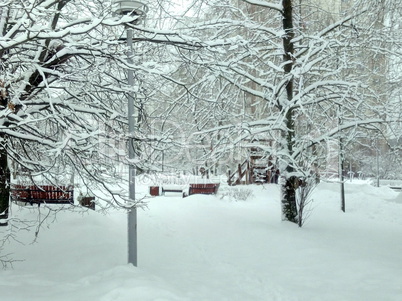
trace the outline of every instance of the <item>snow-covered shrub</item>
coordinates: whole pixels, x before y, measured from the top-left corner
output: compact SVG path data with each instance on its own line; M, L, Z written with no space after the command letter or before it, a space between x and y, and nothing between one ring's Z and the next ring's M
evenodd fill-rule
M296 191L296 201L298 209L298 227L302 227L307 219L311 213L311 207L313 200L311 196L314 189L317 185L316 177L314 175L305 178L301 181L299 186Z
M242 187L229 187L228 189L224 190L221 194L221 199L228 197L229 200L233 201L245 201L251 197L254 197L253 192L251 189Z

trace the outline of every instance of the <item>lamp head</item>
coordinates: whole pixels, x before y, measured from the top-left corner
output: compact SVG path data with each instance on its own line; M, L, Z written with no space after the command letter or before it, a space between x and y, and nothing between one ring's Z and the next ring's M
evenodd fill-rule
M114 11L116 14L124 16L124 15L133 16L138 16L138 19L133 22L137 24L146 17L146 15L148 11L148 7L145 1L123 0L115 0L113 1Z

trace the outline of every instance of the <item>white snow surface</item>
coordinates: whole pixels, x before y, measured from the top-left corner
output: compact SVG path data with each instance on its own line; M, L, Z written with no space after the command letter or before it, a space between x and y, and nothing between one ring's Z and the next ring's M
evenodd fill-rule
M148 208L138 210L138 267L127 264L127 213L120 211L75 213L67 211L58 213L55 220L46 220L35 243L31 243L34 231L18 231L18 239L26 245L11 240L2 252L11 253L12 258L25 260L13 263L13 268L0 271L1 301L56 301L209 300L225 300L344 301L380 301L402 300L402 194L385 187L375 188L366 183L354 181L346 184L346 214L340 211L339 183L321 183L314 191L311 215L303 228L280 220L279 187L275 184L243 186L239 189L253 189L253 196L245 201L237 201L223 195L230 188L222 184L218 196L193 195L183 199L180 194L171 193L149 199ZM12 215L36 219L37 210L22 210L14 206ZM146 192L148 186L138 187ZM7 230L3 227L0 231L1 235Z

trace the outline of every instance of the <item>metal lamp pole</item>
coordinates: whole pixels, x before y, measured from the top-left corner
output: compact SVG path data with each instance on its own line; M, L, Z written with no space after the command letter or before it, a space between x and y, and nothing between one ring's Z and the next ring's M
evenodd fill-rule
M135 130L134 107L134 98L133 93L131 90L128 94L128 112L129 134L128 145L129 161L129 198L131 201L135 201L135 186L136 168L134 164L135 153L134 142L135 144L134 135ZM132 24L137 24L145 18L148 8L144 0L137 1L133 0L114 0L115 9L115 13L121 15L126 15L137 16L137 18ZM137 210L134 204L128 211L128 263L137 266ZM127 58L128 65L133 65L133 32L132 28L127 28L126 31L127 37L126 39L128 51L127 53L128 59ZM127 71L129 88L134 86L134 77L133 70L128 66Z
M134 137L135 124L134 115L134 100L133 93L131 90L128 94L128 115L129 131L128 150L130 163L129 164L129 199L133 201L135 200L135 186L136 168L133 162L135 157L134 142L135 144ZM134 206L128 210L128 262L137 267L137 210L135 206ZM130 27L127 30L128 61L130 65L133 63L132 55L133 57L133 48L132 41L133 31ZM134 83L134 79L133 70L130 68L128 68L128 83L129 87L133 87Z

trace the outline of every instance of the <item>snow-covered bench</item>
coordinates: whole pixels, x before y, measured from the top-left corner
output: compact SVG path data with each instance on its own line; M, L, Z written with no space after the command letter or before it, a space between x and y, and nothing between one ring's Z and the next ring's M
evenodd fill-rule
M166 192L181 193L184 198L185 196L185 194L186 186L180 185L165 185L161 187L161 194L164 195L165 195Z
M220 185L221 184L211 183L205 183L201 184L197 184L179 185L163 185L160 189L159 186L151 186L150 189L150 194L154 196L158 196L160 191L161 195L165 195L166 192L181 193L183 197L184 197L195 194L216 194Z

